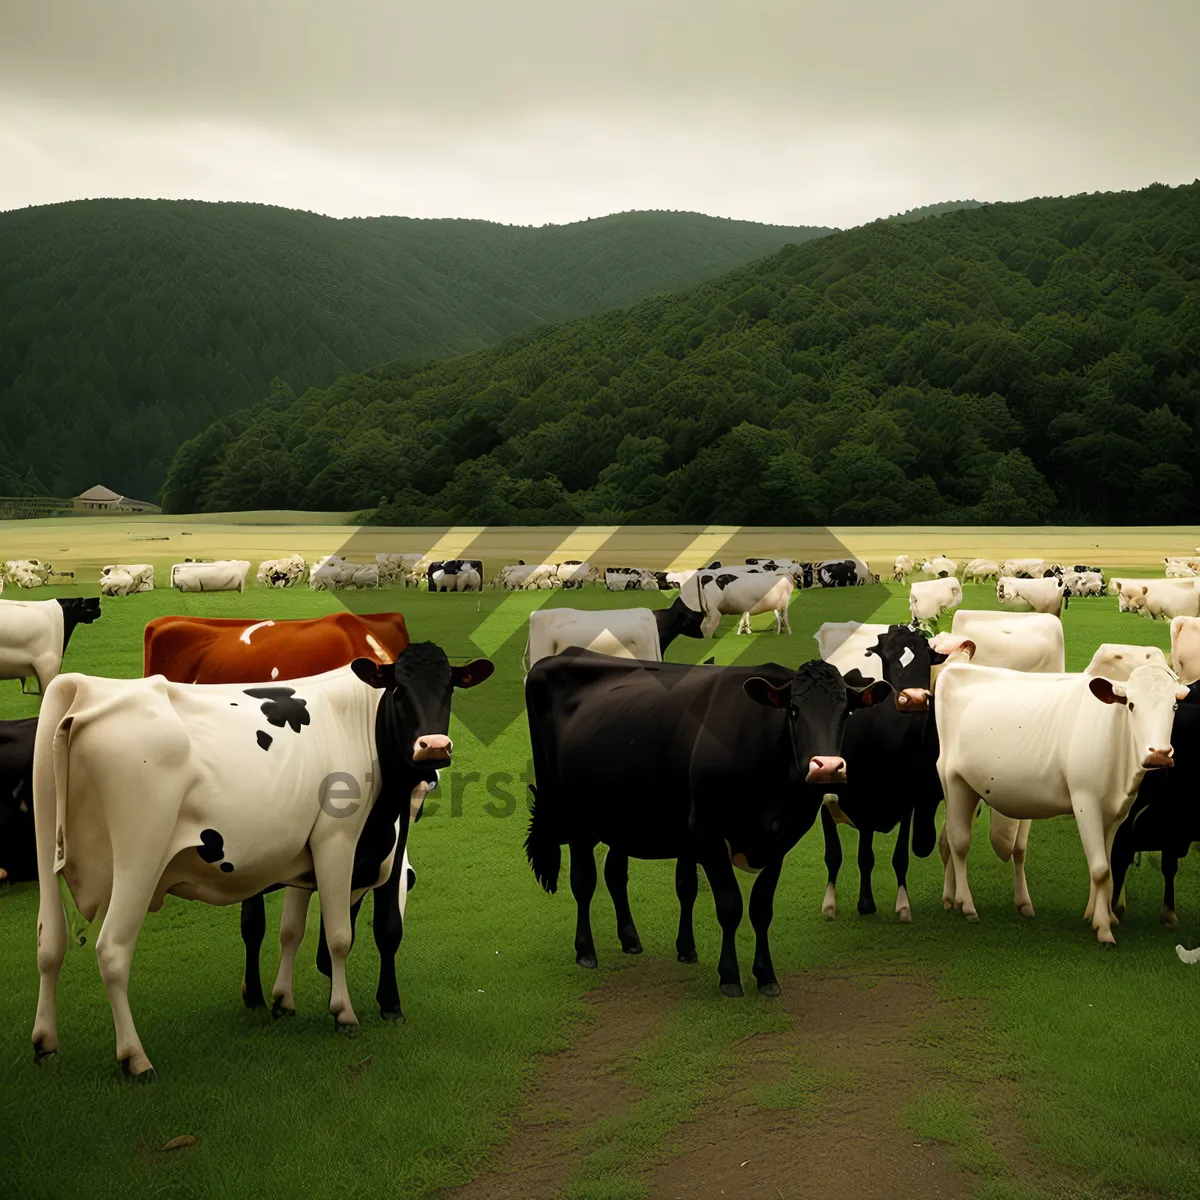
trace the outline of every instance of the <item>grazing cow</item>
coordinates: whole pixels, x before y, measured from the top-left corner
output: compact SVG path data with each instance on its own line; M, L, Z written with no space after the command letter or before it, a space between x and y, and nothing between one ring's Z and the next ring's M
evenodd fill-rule
M379 567L381 583L392 583L399 579L407 586L415 580L413 574L425 560L425 555L416 553L384 553L375 554L375 561Z
M589 911L596 880L594 846L601 841L610 848L604 875L616 907L619 938L626 953L642 950L627 900L627 858L675 858L682 913L677 951L681 961L696 961L691 925L696 863L702 865L711 886L723 935L718 978L725 996L742 996L735 942L743 905L733 868L760 871L750 899L750 919L757 936L753 970L761 993L779 994L768 941L774 894L785 854L813 824L828 784L845 777L839 747L848 710L887 696L887 685L880 682L860 692L849 688L831 664L807 661L794 671L774 664L758 667L720 667L629 661L572 649L534 664L525 685L536 784L526 849L533 873L548 893L557 890L563 844L570 846L570 886L577 904L576 962L591 969L597 964Z
M101 569L100 590L102 596L122 596L149 591L153 591L155 584L154 569L151 564L110 564Z
M1177 702L1188 697L1171 672L1155 665L1138 667L1123 684L1084 674L1034 675L983 667L952 665L944 669L938 684L936 713L940 750L938 769L946 802L946 830L953 874L952 904L972 920L978 920L966 873L972 819L980 800L1010 820L1002 829L1013 838L1022 821L1074 814L1090 871L1091 895L1086 913L1101 943L1114 943L1111 927L1112 880L1108 849L1147 771L1172 767L1171 729ZM993 825L992 845L1002 860L1011 857L1012 844L1001 844Z
M1170 620L1180 616L1195 617L1200 616L1200 589L1189 585L1197 581L1189 580L1153 580L1140 583L1121 581L1119 593L1119 607L1121 611L1133 612L1145 617Z
M972 560L963 568L962 575L963 581L984 582L999 576L1001 567L993 560L978 558Z
M525 589L532 590L544 585L548 587L553 586L557 583L557 566L549 563L529 564L520 563L503 567L491 582L491 586L499 586L509 590Z
M21 679L23 692L27 678L37 677L41 694L59 671L70 638L78 625L92 623L101 617L100 601L97 597L79 598L73 597L42 601L0 601L0 679Z
M1166 578L1192 578L1200 575L1200 559L1192 558L1166 557L1164 561Z
M917 566L909 555L898 555L894 561L893 576L895 581L901 583L905 582L909 575L913 573Z
M281 588L295 586L303 582L307 572L307 565L302 555L297 553L285 558L269 560L264 560L260 565L256 577L259 584L266 587Z
M957 607L962 603L963 596L961 584L953 576L913 582L910 586L909 604L913 622L936 622L942 612Z
M251 564L248 560L221 560L212 562L191 562L174 564L171 569L171 586L183 592L244 591L247 574Z
M1001 565L1000 575L1022 579L1041 578L1046 565L1045 559L1037 558L1029 558L1025 559L1007 559Z
M953 636L968 639L976 646L970 661L976 666L1001 667L1016 671L1039 673L1063 673L1065 669L1065 647L1062 622L1051 614L959 609L954 615L950 631ZM939 635L932 641L935 648L942 648L938 640L946 635Z
M581 588L585 582L595 583L601 581L602 575L599 569L591 566L588 562L576 560L569 560L555 566L555 577L557 581L564 589Z
M237 903L279 884L319 890L331 959L331 1010L339 1026L358 1026L344 977L351 938L350 906L361 892L384 881L405 849L411 807L422 799L437 767L449 764L453 748L447 733L452 689L481 683L493 670L488 660L452 668L440 647L410 644L393 665L362 659L332 672L271 687L175 684L160 677L132 681L67 674L54 679L43 702L34 752L34 809L40 889L38 924L39 1003L32 1037L37 1060L57 1051L56 985L66 947L67 928L57 877L60 871L81 914L89 921L105 912L95 949L113 1011L118 1059L128 1074L148 1081L155 1077L131 1018L127 992L134 946L146 912L159 910L167 893L215 904Z
M0 881L19 882L37 879L32 790L32 772L34 743L37 721L37 717L0 722Z
M944 578L958 575L958 566L954 561L943 555L939 555L923 563L921 568L923 573L933 578Z
M834 587L863 585L873 580L868 565L861 560L850 558L839 560L828 560L816 564L816 578L822 587Z
M609 567L604 570L604 580L606 589L612 591L643 590L658 590L659 586L657 578L653 572L642 568L618 567Z
M1087 675L1104 677L1114 682L1122 682L1128 679L1136 667L1148 665L1171 669L1165 654L1157 646L1105 643L1098 647L1084 671Z
M858 862L860 873L859 914L876 912L871 880L874 863L873 836L899 829L892 860L897 882L896 914L903 923L913 919L906 889L910 827L913 853L922 858L932 853L937 839L935 815L942 798L937 772L938 746L930 687L932 665L946 662L947 653L935 651L920 633L905 625L887 626L866 653L876 659L869 675L882 676L893 692L896 703L873 705L850 714L841 748L847 764L847 782L830 788L837 798L837 809L826 803L821 812L828 881L821 909L828 920L836 918L836 883L843 856L835 824L839 816L859 832ZM969 659L974 647L967 639L956 638L952 649Z
M722 571L710 574L705 572L698 576L700 609L704 616L702 637L710 638L715 635L722 615L740 615L736 634L747 634L751 632L750 617L761 613L774 612L778 634L785 630L791 635L788 608L795 586L791 575L759 573L739 575Z
M1104 582L1101 572L1071 570L1062 575L1064 595L1070 597L1102 596L1104 592Z
M482 591L484 572L482 560L453 559L429 564L428 579L428 590L444 592L451 591Z
M1062 609L1069 605L1069 599L1064 595L1062 579L1055 577L1031 579L1001 576L997 583L997 598L1002 608L1018 611L1032 611L1060 616Z
M1172 731L1172 745L1176 749L1174 770L1148 772L1125 819L1117 830L1113 840L1111 853L1113 906L1120 914L1124 908L1123 893L1128 870L1138 852L1160 852L1164 892L1159 922L1172 930L1180 925L1175 909L1175 880L1179 859L1187 855L1192 843L1200 839L1200 814L1195 801L1200 782L1200 684L1192 683L1176 711Z
M569 647L584 648L602 654L646 661L663 661L666 649L679 636L701 638L702 615L688 607L679 596L669 607L655 610L644 608L605 610L584 610L568 608L548 608L530 613L530 631L524 657L526 674L534 663L545 657L561 653Z
M29 589L46 585L52 572L51 564L36 560L9 560L5 562L4 578L22 588Z
M1180 616L1172 619L1170 627L1171 641L1171 664L1180 681L1188 685L1200 678L1200 617Z

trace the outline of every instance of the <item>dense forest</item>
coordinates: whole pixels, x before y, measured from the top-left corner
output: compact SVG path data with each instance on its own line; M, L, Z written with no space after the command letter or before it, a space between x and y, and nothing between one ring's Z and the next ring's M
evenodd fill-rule
M311 213L250 204L97 199L0 213L0 495L42 491L69 496L98 481L142 499L154 499L179 444L233 411L261 401L274 378L299 391L394 358L427 360L482 347L532 325L586 315L687 286L829 229L770 226L677 212L628 213L564 226L522 227L467 220L422 220L397 217L337 220Z
M798 246L691 290L585 320L531 329L482 352L421 368L392 363L296 398L280 383L263 403L216 424L181 448L163 491L172 511L272 508L369 509L364 519L396 524L625 522L750 523L986 523L1195 521L1200 507L1193 467L1200 447L1200 181L1190 186L986 205L912 223L883 220Z

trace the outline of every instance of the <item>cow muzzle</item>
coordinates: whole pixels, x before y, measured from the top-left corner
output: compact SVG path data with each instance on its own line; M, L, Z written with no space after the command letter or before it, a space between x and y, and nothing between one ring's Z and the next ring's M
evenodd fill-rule
M809 760L809 768L806 778L806 784L831 783L846 783L846 764L844 758L833 756L816 756Z
M451 739L445 735L424 735L416 740L413 749L413 762L440 761L449 761L452 756L453 745Z
M1164 750L1151 749L1143 763L1143 767L1147 769L1169 769L1175 766L1173 755L1173 747L1169 747Z
M895 708L905 713L928 711L932 698L932 694L929 689L921 688L906 688L894 693Z

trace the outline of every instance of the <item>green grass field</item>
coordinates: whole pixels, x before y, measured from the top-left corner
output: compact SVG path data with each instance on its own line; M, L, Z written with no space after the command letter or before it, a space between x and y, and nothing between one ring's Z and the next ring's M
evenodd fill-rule
M849 971L869 986L876 971L911 970L969 1019L925 1022L913 1047L922 1071L919 1089L886 1109L896 1130L951 1147L965 1194L1002 1198L1200 1194L1200 1102L1195 1084L1196 991L1200 978L1176 960L1173 944L1200 941L1200 888L1189 860L1178 875L1179 934L1158 926L1161 881L1150 855L1131 873L1116 953L1102 953L1083 915L1089 880L1073 821L1041 822L1031 836L1027 875L1038 916L1025 922L1012 910L1010 869L992 855L980 820L970 874L982 922L973 926L941 909L941 861L915 860L908 876L914 923L892 919L891 837L876 839L876 917L854 915L856 834L845 831L838 921L820 919L824 875L819 829L790 854L778 893L771 943L787 1001L723 999L716 986L717 927L706 888L697 905L698 966L675 963L672 864L633 863L629 891L646 952L639 960L621 955L604 886L592 905L600 968L587 973L573 963L574 906L568 889L545 896L523 859L528 741L522 708L520 660L527 612L548 594L433 595L401 589L355 596L355 607L403 610L414 638L437 640L452 655L492 654L497 675L456 699L455 760L411 835L410 853L418 877L397 967L407 1023L384 1024L373 1001L377 957L368 933L351 955L348 978L363 1032L351 1042L333 1032L326 982L314 970L315 919L297 964L297 1019L280 1022L242 1008L238 912L172 899L144 924L134 963L130 1002L159 1083L144 1089L124 1082L115 1063L111 1014L89 942L68 952L59 989L61 1054L37 1069L28 1040L36 1004L36 884L0 889L0 1193L17 1197L248 1196L426 1197L470 1180L493 1163L549 1053L572 1043L587 1026L589 989L613 989L639 971L661 975L662 1026L628 1051L637 1101L578 1133L561 1195L585 1200L621 1200L649 1194L651 1173L679 1147L683 1124L703 1109L748 1038L804 1032L806 972ZM176 612L282 618L316 615L338 604L330 594L304 591L186 596L164 590L105 602L101 621L76 633L65 668L120 677L141 674L141 628L150 617ZM726 617L718 642L676 642L670 658L797 662L815 655L812 633L824 619L908 619L905 589L854 589L797 593L792 605L793 636L776 637L771 616L755 618L756 636L737 639ZM1168 644L1167 626L1117 614L1113 598L1073 602L1065 617L1069 669L1081 669L1101 640ZM799 1061L746 1102L800 1128L818 1121L839 1075ZM594 607L646 601L592 590L551 594L550 603ZM39 702L0 682L0 718L33 715ZM263 975L269 986L277 960L278 895L270 902ZM195 1147L163 1155L152 1150L181 1133L199 1138ZM993 588L967 587L966 607L994 606ZM746 984L753 949L746 922L739 950ZM995 1135L1003 1124L1022 1147L1016 1156Z

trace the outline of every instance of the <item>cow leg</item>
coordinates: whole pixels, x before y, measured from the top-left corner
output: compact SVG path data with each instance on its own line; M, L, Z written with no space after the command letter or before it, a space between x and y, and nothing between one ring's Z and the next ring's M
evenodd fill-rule
M1119 841L1114 840L1114 845L1110 857L1110 864L1113 880L1114 912L1123 916L1126 904L1125 891L1127 873L1133 861L1135 852L1132 847L1131 839L1127 838ZM1126 818L1127 823L1132 820L1132 815Z
M842 861L842 850L836 823L826 806L822 803L821 812L822 831L824 836L824 861L827 868L827 884L822 904L822 913L826 920L836 920L836 884Z
M353 843L347 846L342 838L336 836L312 846L314 869L322 913L322 922L330 956L331 978L329 1010L334 1017L336 1027L350 1034L358 1033L358 1021L353 1009L346 982L345 963L351 946L352 930L350 913L351 877L353 862Z
M1091 796L1072 797L1082 846L1087 860L1095 898L1090 921L1102 946L1116 944L1111 928L1112 877L1108 854L1107 841L1099 799Z
M318 971L327 978L331 978L332 965L325 930L323 917L320 922L319 935L316 963ZM350 909L350 927L351 949L353 945L357 918L364 897L360 896L358 900L353 902Z
M912 918L911 907L907 893L906 880L909 863L909 845L910 829L913 813L912 808L907 808L902 816L892 859L892 863L897 883L897 893L895 911L899 920L906 923L911 922Z
M736 933L742 917L743 907L742 895L723 841L718 851L715 847L704 853L700 860L710 884L714 899L717 917L722 930L722 945L718 968L721 992L728 997L735 998L743 996L736 951Z
M570 882L572 893L577 905L577 922L575 939L576 959L578 965L590 969L596 968L597 960L590 922L590 905L597 881L594 851L596 841L570 841Z
M698 893L697 864L693 858L681 856L676 860L675 883L680 909L679 922L676 945L678 961L685 963L696 963L698 959L694 936L693 921L694 904Z
M57 985L67 947L68 927L57 874L47 876L44 872L39 879L39 904L37 928L37 960L39 975L39 995L32 1037L35 1063L58 1053L57 1007Z
M1168 928L1173 930L1178 928L1179 921L1175 911L1175 878L1178 868L1178 857L1163 850L1161 858L1164 881L1164 896L1162 909L1160 915L1160 922Z
M757 877L751 891L749 906L749 918L756 937L753 969L760 994L777 997L780 991L769 949L769 930L773 915L773 901L782 865L782 858L764 868Z
M857 859L860 876L860 894L857 906L858 915L869 915L877 912L873 896L872 883L872 874L875 861L873 847L873 831L868 829L859 829L859 838Z
M947 781L946 792L946 820L945 829L954 877L953 903L956 908L960 908L968 920L977 922L978 916L969 887L967 876L967 857L970 847L973 819L979 798L972 788L963 779L951 776Z
M376 997L383 1020L404 1020L396 976L395 959L403 937L403 918L400 907L401 874L404 868L402 861L395 861L387 881L374 890L372 928L380 960L380 974ZM353 937L353 915L358 906L352 908L352 941Z
M790 617L788 605L786 604L776 613L777 619L777 633L780 633L780 624L787 632L790 636L792 632L790 626Z
M955 886L955 877L953 861L950 853L946 822L944 823L941 830L938 841L938 848L944 867L943 908L948 910L954 906Z
M748 634L752 633L750 619L748 611L741 615L736 631L737 635Z
M614 905L618 935L623 951L628 954L640 954L643 950L634 922L629 904L627 891L628 873L628 856L610 850L606 855L604 866L604 879Z
M155 1073L136 1032L129 1003L128 985L136 939L146 915L162 868L154 861L149 870L133 871L130 875L115 874L111 899L96 942L96 956L112 1010L116 1037L117 1059L126 1074L141 1082L155 1082Z
M1026 853L1032 820L1027 819L1020 821L1012 853L1012 860L1014 879L1014 903L1020 915L1030 918L1035 917L1035 910L1030 897L1025 871Z
M296 1015L293 989L295 955L303 939L308 909L313 893L306 889L290 887L285 890L285 896L280 925L280 964L272 991L272 1013L274 1017Z
M240 928L245 950L245 964L242 988L242 998L247 1008L258 1008L265 1006L260 973L260 953L265 934L265 896L261 893L242 901L240 915Z

